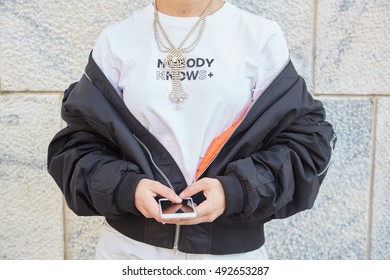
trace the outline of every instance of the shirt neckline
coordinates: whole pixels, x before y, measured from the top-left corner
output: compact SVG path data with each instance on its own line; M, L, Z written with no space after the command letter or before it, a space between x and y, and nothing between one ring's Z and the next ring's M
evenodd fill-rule
M191 17L183 17L173 16L162 13L158 11L160 20L163 24L167 25L180 26L186 27L190 25L194 24L195 21L199 19L199 16ZM230 10L231 6L231 4L230 3L225 1L222 7L220 8L212 14L207 17L207 21L211 21L218 20L226 15L226 13ZM154 7L152 2L148 7L153 17L154 11Z

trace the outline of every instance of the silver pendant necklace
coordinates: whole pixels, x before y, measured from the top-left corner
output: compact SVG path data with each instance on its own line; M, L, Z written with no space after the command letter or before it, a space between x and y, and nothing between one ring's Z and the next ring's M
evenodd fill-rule
M187 67L187 60L184 54L192 51L198 44L203 34L207 16L209 15L216 0L211 0L195 24L177 47L172 43L167 34L160 21L156 3L156 0L154 0L154 18L153 25L155 37L159 50L164 53L168 53L168 54L164 61L164 67L169 69L172 79L172 90L169 97L172 102L176 104L176 109L180 111L180 104L187 98L187 94L183 87L181 80L181 72ZM185 47L184 46L198 28L199 29L198 33L193 42L189 46ZM161 39L160 31L162 35Z

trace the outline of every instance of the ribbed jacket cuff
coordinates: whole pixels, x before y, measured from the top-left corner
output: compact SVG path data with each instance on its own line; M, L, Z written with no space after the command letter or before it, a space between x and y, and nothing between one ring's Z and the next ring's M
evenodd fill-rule
M222 216L227 216L233 214L241 213L244 208L244 199L245 197L241 183L234 175L230 174L230 175L221 176L217 177L223 186L225 194L226 202L226 206L225 211Z

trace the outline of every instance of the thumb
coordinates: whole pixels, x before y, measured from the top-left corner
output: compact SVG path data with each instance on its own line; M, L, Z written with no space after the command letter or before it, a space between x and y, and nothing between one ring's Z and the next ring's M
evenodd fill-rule
M161 196L175 203L181 203L182 201L182 199L171 189L161 184L159 184L155 187L154 191Z
M182 199L190 197L204 190L202 188L203 184L199 181L196 182L190 185L179 195Z

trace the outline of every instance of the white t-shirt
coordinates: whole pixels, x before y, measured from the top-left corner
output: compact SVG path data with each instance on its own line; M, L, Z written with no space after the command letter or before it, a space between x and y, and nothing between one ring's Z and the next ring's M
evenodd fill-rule
M243 115L253 99L264 91L273 80L283 69L289 61L289 53L284 36L278 24L274 22L242 10L225 1L222 8L208 17L203 35L198 45L192 52L185 55L187 59L187 67L184 71L182 84L189 97L180 105L181 110L177 112L175 104L168 97L172 87L172 81L164 68L162 63L167 55L159 50L154 35L153 26L154 8L151 4L124 20L105 29L99 37L93 51L93 58L122 97L126 105L135 117L161 142L173 157L182 171L188 184L194 181L197 168L213 139L221 134ZM174 17L159 13L161 24L176 47L184 38L195 23L199 17ZM195 33L187 43L192 42L197 33Z

